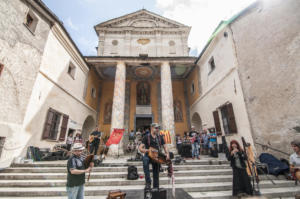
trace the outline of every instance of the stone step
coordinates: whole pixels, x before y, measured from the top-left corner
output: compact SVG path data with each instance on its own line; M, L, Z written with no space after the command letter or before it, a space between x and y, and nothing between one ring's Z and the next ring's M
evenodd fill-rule
M29 180L31 181L25 180L8 180L0 180L0 187L57 187L66 185L66 180L59 179L55 180ZM225 182L232 182L232 175L217 175L215 176L176 176L175 178L176 184L195 183L202 183ZM107 185L112 186L137 185L144 185L145 179L129 180L123 178L101 179L97 179L91 178L89 182L86 183L86 186L103 186ZM168 177L160 177L160 183L161 185L170 183ZM268 177L274 180L285 180L283 175L279 177L271 176ZM267 180L267 176L261 176L260 181Z
M262 195L273 199L277 198L286 199L294 199L296 194L300 194L300 187L298 186L292 186L290 187L268 188L262 188L260 191ZM233 199L231 190L227 190L229 191L208 192L191 192L189 193L193 198L198 199Z
M67 161L65 160L63 161L42 161L31 163L16 164L12 164L11 167L66 167ZM215 158L211 159L207 158L199 160L186 160L184 164L187 165L229 165L229 162L224 160L219 160ZM105 162L101 164L101 166L108 167L112 167L127 166L131 165L138 166L142 166L142 162L140 161L135 161L131 162L129 161L125 162L117 161L117 160L114 162Z
M32 187L28 188L20 187L9 188L5 187L0 187L0 196L13 196L17 197L20 196L25 197L25 196L29 197L34 196L66 196L66 187ZM232 189L232 182L220 182L218 183L200 183L178 184L174 185L178 188L182 188L188 192L200 192L216 192L230 190ZM144 185L136 185L132 186L117 186L119 187L111 186L85 186L85 195L90 196L96 196L107 195L108 191L116 189L127 190L133 190L137 189L142 190L144 187ZM263 181L259 184L261 188L272 188L295 187L294 182L277 180L274 182L278 185L272 185L272 183L268 181ZM163 185L160 187L166 188L170 188L170 185Z
M66 179L67 173L65 172L63 173L0 173L0 179L9 179L13 180L22 179ZM174 175L177 176L199 176L220 175L231 175L232 173L232 169L217 169L213 170L190 170L174 171ZM92 179L93 178L126 178L127 176L127 172L91 172ZM167 173L162 173L159 175L163 177L167 176ZM144 173L139 173L142 174Z
M11 168L8 168L4 170L0 171L0 173L61 173L66 172L66 167L15 167ZM223 169L230 169L232 168L228 165L174 165L173 167L175 171L178 170L204 170ZM121 166L119 167L106 167L100 166L102 167L94 167L93 170L95 172L127 172L128 167ZM143 171L143 170L142 166L137 166L138 171ZM163 167L166 168L165 164Z

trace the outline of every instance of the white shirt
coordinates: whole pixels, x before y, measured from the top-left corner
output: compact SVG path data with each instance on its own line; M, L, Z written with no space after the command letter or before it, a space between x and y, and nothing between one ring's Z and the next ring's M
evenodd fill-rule
M295 153L291 154L293 155L290 155L290 164L294 165L295 166L300 166L300 155L299 155Z

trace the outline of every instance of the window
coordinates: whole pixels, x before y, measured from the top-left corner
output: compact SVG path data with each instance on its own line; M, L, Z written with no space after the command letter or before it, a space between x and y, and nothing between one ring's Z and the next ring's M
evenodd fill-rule
M57 138L58 131L60 123L61 117L62 114L51 108L48 111L45 123L44 130L42 138L45 139L56 140Z
M74 80L75 78L75 74L76 68L72 62L70 62L69 65L68 69L68 73Z
M118 52L118 41L116 40L114 40L112 41L111 54L117 54Z
M192 82L191 87L191 94L193 95L195 91L195 87L194 82Z
M222 134L221 130L220 121L219 117L218 110L217 110L213 112L213 115L215 127L216 133L217 135L221 135Z
M237 133L237 128L234 114L233 109L233 107L231 103L230 103L221 107L221 111L223 124L225 135L228 134L232 134Z
M169 54L176 54L175 42L171 40L170 42L169 40Z
M60 130L59 141L64 141L65 139L66 132L69 118L69 116L61 113L51 108L48 111L44 127L43 136L42 134L42 139L57 140L57 136L59 133L59 128L60 126ZM61 123L61 118L62 118L62 122Z
M4 137L0 137L0 159L1 157L2 151L4 147L5 141L6 138Z
M91 90L91 96L94 98L96 98L96 90L97 89L93 88Z
M215 68L216 66L215 67L214 57L212 57L209 62L209 74L211 74Z
M29 10L25 18L24 26L25 25L33 34L35 31L37 26L38 20L38 19L32 11L33 10Z
M0 77L1 75L1 74L4 68L4 65L0 63Z

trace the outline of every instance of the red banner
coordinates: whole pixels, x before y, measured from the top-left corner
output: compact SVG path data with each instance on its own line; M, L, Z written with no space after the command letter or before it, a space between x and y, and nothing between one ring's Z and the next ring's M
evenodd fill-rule
M170 132L167 130L161 130L160 133L160 135L163 135L165 143L167 144L171 144L171 139Z
M120 140L121 141L123 134L125 130L126 129L114 129L106 143L106 146L110 146L112 144L119 144Z

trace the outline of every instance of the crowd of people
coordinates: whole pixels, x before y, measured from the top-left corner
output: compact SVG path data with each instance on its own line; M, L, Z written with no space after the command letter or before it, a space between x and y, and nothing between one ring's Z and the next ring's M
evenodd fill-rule
M217 148L217 136L214 130L209 131L206 129L200 132L196 131L194 125L193 127L192 125L190 133L184 132L184 133L183 137L179 135L176 136L176 146L179 154L183 157L190 157L193 159L198 158L196 159L200 159L200 154L206 155L211 154L209 155L215 156L215 152Z
M139 151L144 154L142 158L143 162L143 167L145 175L145 184L147 189L151 188L152 181L150 175L149 164L152 164L153 180L153 187L154 189L159 187L159 165L153 162L149 159L148 152L150 147L157 149L163 148L167 155L167 159L169 159L169 154L167 146L164 142L163 138L159 133L159 125L154 122L151 126L151 130L147 129L135 132L132 130L129 134L129 139L128 150L134 151L137 147ZM73 138L73 134L69 134L66 143L69 151L70 149L72 154L67 164L67 170L68 170L66 187L67 187L68 198L73 199L73 198L82 199L84 196L85 173L90 172L93 166L93 162L89 165L84 165L84 160L81 155L84 149L85 149L83 140L80 134L76 134ZM247 161L249 161L249 150L244 151L237 140L231 140L229 146L226 147L228 151L224 151L229 162L233 172L232 189L232 196L250 195L254 195L254 189L251 183L249 173L247 170L249 167ZM200 154L212 154L217 147L217 134L213 131L209 131L205 129L198 133L192 125L190 133L185 132L183 137L180 136L176 136L176 144L179 154L183 156L184 150L184 145L190 145L189 151L192 159L200 159ZM290 143L294 151L294 152L290 157L290 171L294 180L298 179L300 182L300 141L296 140ZM101 134L97 127L91 134L94 140L90 140L88 149L90 154L96 154L99 146L99 142Z

